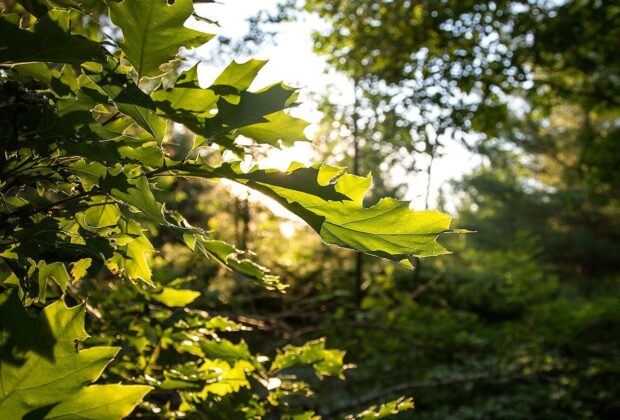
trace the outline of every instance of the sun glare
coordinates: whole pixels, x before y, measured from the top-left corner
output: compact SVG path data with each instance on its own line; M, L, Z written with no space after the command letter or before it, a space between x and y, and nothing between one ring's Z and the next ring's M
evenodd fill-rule
M296 142L294 146L290 147L284 147L281 149L271 149L264 158L259 159L258 163L261 168L272 168L284 171L288 169L292 162L298 162L308 166L316 160L313 158L314 152L310 142Z
M250 164L242 166L248 169L255 163L262 169L276 169L284 172L294 162L298 162L308 166L314 161L313 156L313 150L310 142L297 142L291 147L284 147L281 149L270 149L264 157L255 162L247 162ZM243 199L247 199L251 202L258 203L265 206L277 216L287 219L288 222L299 223L303 223L300 219L274 200L260 193L250 189L241 184L224 179L220 183L227 188L231 194ZM281 228L282 234L286 237L291 237L294 233L294 229L289 226Z
M237 61L244 61L251 58L270 59L252 85L251 90L256 90L281 81L288 85L300 88L300 101L302 105L292 110L294 115L311 123L306 132L311 139L322 117L311 94L330 94L330 102L340 105L351 105L354 98L352 84L345 76L329 70L324 58L315 54L312 48L312 32L325 24L317 18L310 18L279 26L280 33L274 45L264 45L257 56L236 57ZM224 4L216 3L201 5L208 14L222 26L213 26L199 21L193 22L192 26L234 39L243 37L248 27L246 19L262 9L275 10L276 0L257 0L242 7L233 7L242 0L231 0ZM431 207L438 201L438 193L442 188L449 187L449 180L459 178L478 163L472 154L454 140L445 139L446 146L443 155L435 159L431 181L429 203ZM318 161L310 142L297 142L294 146L268 150L264 156L255 162L262 168L286 170L292 162L300 162L307 165ZM425 171L414 173L396 169L393 175L398 179L405 179L408 189L404 198L412 201L412 207L419 210L424 209L428 178ZM258 193L249 192L247 188L229 182L225 183L233 194L264 204L276 214L291 220L297 220L294 216L274 201ZM222 70L227 63L215 63L205 59L198 68L201 85L208 86ZM213 46L208 44L199 49L197 56L213 57ZM418 155L417 160L423 162L423 157ZM451 205L449 198L446 204Z

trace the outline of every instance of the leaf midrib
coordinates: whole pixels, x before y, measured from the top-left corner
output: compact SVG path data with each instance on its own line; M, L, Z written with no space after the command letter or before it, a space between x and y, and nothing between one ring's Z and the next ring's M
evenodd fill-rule
M145 29L142 33L140 53L139 63L138 78L138 82L142 76L142 73L144 65L144 59L145 51L146 47L147 37L152 26L149 23L151 20L152 13L154 6L153 7L154 1L149 2L150 7L148 8L148 12Z

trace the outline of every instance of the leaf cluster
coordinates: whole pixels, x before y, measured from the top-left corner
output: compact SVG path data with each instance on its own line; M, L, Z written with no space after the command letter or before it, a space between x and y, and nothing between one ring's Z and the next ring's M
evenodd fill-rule
M82 301L80 281L114 278L126 281L128 290L153 305L173 308L190 304L201 293L157 283L152 273L153 237L163 231L179 243L227 269L271 289L282 290L285 286L266 268L253 261L248 252L214 238L213 233L193 225L158 198L157 183L171 176L237 182L271 197L305 221L325 242L397 261L411 268L410 259L446 253L435 239L450 229L451 217L435 211L413 212L406 202L388 198L369 208L362 203L372 178L349 175L345 169L320 163L307 167L295 163L285 172L246 164L257 145L281 148L306 139L303 131L307 124L289 114L297 99L296 90L281 83L255 90L249 90L264 61L232 62L208 88L201 85L197 66L191 67L178 52L205 44L213 36L184 26L194 12L192 0L132 0L97 2L25 0L12 3L0 16L0 256L3 265L1 283L7 308L2 317L3 328L18 330L29 324L33 334L44 334L46 320L60 316L58 327L50 320L49 340L39 342L41 348L22 349L21 343L11 348L1 362L3 382L18 380L31 363L39 363L33 352L48 351L49 381L67 363L81 364L61 355L68 352L68 341L85 339L79 316L84 309L65 307L63 299ZM222 397L235 395L249 386L250 376L276 390L267 399L272 407L280 404L278 393L309 392L301 382L276 378L275 373L300 364L311 364L319 375L342 375L342 352L325 349L323 341L285 348L269 367L242 342L234 343L218 336L219 329L242 329L233 322L188 310L178 320L165 310L135 321L137 335L156 339L156 346L133 343L137 359L149 357L150 363L140 364L142 381L163 390L174 390L181 400L174 405L146 402L144 408L176 414L223 402ZM76 358L97 353L99 370L67 382L67 389L79 396L68 404L64 389L50 393L35 386L18 393L3 389L3 412L18 416L36 413L53 418L57 413L87 412L96 395L109 418L127 415L149 389L116 385L112 393L106 385L84 386L97 379L117 350L95 347L77 353ZM37 322L22 314L14 319L8 313L23 311L22 304L40 314ZM168 350L182 356L175 362L159 364L159 353ZM191 133L192 144L184 149L177 147L176 138ZM9 334L2 348L27 340L19 334ZM256 394L247 393L248 405L259 407ZM119 397L125 402L113 411L109 408ZM105 34L116 30L118 39Z

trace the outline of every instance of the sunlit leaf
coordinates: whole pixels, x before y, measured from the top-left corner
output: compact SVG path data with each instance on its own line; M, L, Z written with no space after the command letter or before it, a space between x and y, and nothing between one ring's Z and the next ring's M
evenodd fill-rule
M362 420L366 420L379 419L393 416L399 413L414 409L414 403L412 398L399 398L399 399L382 404L378 406L374 405L355 415L347 416L346 419L351 420L357 419Z
M239 94L249 88L259 72L268 61L253 59L243 63L231 62L221 74L215 80L211 88L224 95L231 93ZM230 88L234 88L231 92Z
M364 207L363 200L371 184L371 178L346 174L342 168L320 165L307 168L294 163L287 172L254 168L247 172L242 171L238 164L228 164L215 168L203 164L198 166L185 165L188 174L210 178L224 177L242 183L273 198L289 210L300 217L319 233L324 242L395 260L411 268L410 258L441 255L448 252L436 241L439 235L450 232L451 217L438 211L414 211L409 208L409 203L391 198L382 199L372 207Z
M67 418L88 418L99 419L120 418L129 414L151 388L147 386L99 385L87 386L98 379L104 369L112 360L119 349L112 347L95 347L77 351L75 342L84 340L88 337L84 329L84 306L69 308L60 300L46 307L37 318L31 318L22 307L16 292L0 295L0 383L0 412L7 418L55 418L63 416Z
M73 281L77 281L84 277L87 273L88 268L92 265L92 259L86 258L75 262L72 266L71 270L71 274Z
M203 396L203 398L210 394L214 394L220 396L239 391L241 387L249 387L249 383L247 379L247 373L251 372L254 368L251 363L242 360L237 362L232 365L225 361L221 360L206 360L200 367L199 371L206 372L211 372L217 374L216 380L204 386L201 392Z
M115 225L120 217L120 212L117 207L113 202L102 199L98 199L94 201L92 206L90 207L83 213L84 221L88 226L99 228Z
M40 261L37 265L39 288L39 301L45 302L45 293L48 280L54 281L60 288L64 292L70 280L69 275L64 264L57 262L49 264L45 263L45 261Z
M135 122L149 133L157 140L161 142L166 132L166 122L158 117L156 111L156 107L151 98L139 89L129 77L118 70L118 65L110 61L100 69L96 66L86 66L85 71L88 77L103 91L113 100L118 110L134 119Z
M308 342L301 346L297 346L287 345L276 357L271 366L271 371L277 371L299 365L311 365L319 376L343 376L343 365L344 351L325 349L325 339L320 339L314 341Z
M133 280L141 280L153 287L151 270L148 261L148 255L155 251L150 241L143 235L130 241L119 249L110 260L106 261L106 266L113 272L120 275L125 275Z
M153 92L151 96L165 115L169 116L176 121L181 122L185 111L190 111L196 113L204 113L210 111L216 104L218 96L212 89L203 89L199 86L198 79L198 65L197 65L180 74L174 86L169 88L162 88ZM186 115L187 119L191 117Z
M238 101L231 103L225 98L220 98L217 104L218 112L216 116L207 120L206 125L205 134L207 137L214 138L231 130L260 123L269 122L266 116L285 109L293 104L297 95L296 90L282 84L276 84L257 92L250 92L246 91L241 94Z
M120 47L127 58L131 62L139 76L154 76L161 73L159 66L173 59L177 54L180 47L190 48L200 46L211 39L212 35L183 27L185 22L191 15L193 11L193 5L191 0L176 0L172 2L164 0L124 0L120 2L109 0L105 2L109 5L111 21L122 29L124 40Z
M108 173L101 181L101 187L104 191L108 191L112 196L130 205L135 207L154 220L163 224L167 223L164 218L161 204L157 202L148 184L147 178L143 175L130 179L127 174L122 172L115 175Z
M284 146L291 146L297 141L306 141L308 140L303 130L310 124L302 119L293 117L282 111L279 112L265 116L266 122L250 125L239 129L239 133L255 140L259 143L266 143L278 146L280 140Z
M190 304L200 296L200 292L195 291L191 290L175 289L174 288L164 287L160 292L154 293L150 295L151 298L166 305L170 307L184 307Z

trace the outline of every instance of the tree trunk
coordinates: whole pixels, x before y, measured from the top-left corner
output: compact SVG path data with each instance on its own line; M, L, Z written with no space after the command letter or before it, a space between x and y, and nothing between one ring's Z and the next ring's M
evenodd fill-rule
M354 80L354 104L352 116L353 155L353 171L354 175L359 175L360 169L359 125L358 123L359 113L358 79ZM357 251L355 265L355 280L353 297L354 297L356 306L359 308L363 297L362 292L362 281L363 273L362 269L363 265L363 258L362 253L358 252Z

